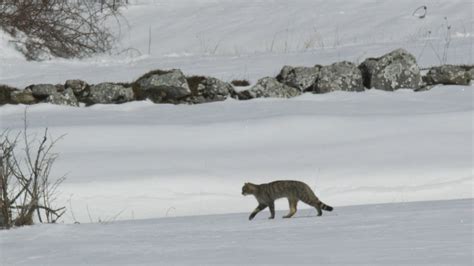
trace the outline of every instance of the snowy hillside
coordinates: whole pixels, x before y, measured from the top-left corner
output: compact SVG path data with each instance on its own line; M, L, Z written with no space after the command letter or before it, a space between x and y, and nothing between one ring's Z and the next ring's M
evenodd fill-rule
M229 101L198 105L159 105L148 102L136 102L119 105L97 105L86 108L71 108L39 103L28 108L30 127L34 130L46 127L56 136L67 134L59 143L56 150L61 153L53 174L61 175L68 172L67 181L62 185L61 201L73 211L67 214L66 221L70 222L74 217L81 222L90 222L89 211L94 221L108 219L118 215L118 219L146 218L251 211L255 206L255 199L241 197L240 192L244 182L266 182L278 179L298 179L306 182L320 195L322 200L335 206L372 203L447 199L472 197L473 99L473 87L443 86L421 93L405 90L390 92L372 90L361 93L342 92L319 95L307 94L291 99L261 99L249 101ZM22 129L23 106L3 106L0 118L2 125ZM287 201L277 201L277 209L287 209Z
M67 174L56 203L69 209L60 225L40 225L0 232L0 265L181 264L334 264L338 265L423 264L472 265L473 212L474 86L437 86L424 93L403 89L391 92L372 89L362 92L307 93L291 99L232 100L196 105L155 104L149 101L138 101L117 105L96 105L78 108L41 103L27 107L30 133L48 128L53 137L67 134L54 148L60 155L51 174L54 178ZM422 68L443 63L473 64L473 2L466 0L439 1L429 0L378 1L368 0L136 0L124 10L120 26L111 21L110 26L120 33L114 53L81 60L54 59L42 62L27 61L11 47L10 38L0 31L0 83L21 88L33 83L63 83L68 79L81 79L91 83L106 81L131 81L151 70L178 68L187 74L209 75L223 80L248 79L253 83L263 76L275 76L284 65L322 65L344 60L359 63L368 57L381 55L396 48L404 48L413 54ZM289 208L286 200L276 201L277 219L268 222L265 211L250 223L246 217L257 205L254 198L240 195L243 182L263 183L279 179L296 179L306 182L325 203L335 207L335 211L316 218L314 210L301 203L296 219L281 220L280 216ZM0 107L0 129L22 130L25 105L5 105ZM427 15L422 20L412 13L423 4L427 6Z
M54 135L68 134L56 149L62 154L54 173L58 175L68 174L59 200L71 209L65 221L85 221L115 218L121 219L237 212L246 211L253 207L253 200L240 198L239 190L244 181L265 182L275 179L300 179L310 184L323 199L336 206L371 203L462 198L472 197L472 139L473 95L471 87L445 86L422 93L401 90L394 93L373 90L362 93L333 93L321 95L305 95L289 100L268 99L245 102L229 101L195 106L154 105L148 102L137 102L114 106L100 105L82 109L37 104L29 108L29 123L34 131L48 126ZM63 82L68 78L82 78L89 81L110 80L130 80L153 68L182 68L189 73L210 74L223 78L254 78L276 74L283 64L308 65L345 60L357 61L399 46L411 50L422 65L434 64L442 51L443 27L449 17L451 43L449 50L449 62L472 63L472 4L468 1L447 1L443 2L405 1L394 3L387 1L240 1L155 0L134 2L123 11L129 25L123 28L119 45L123 48L132 47L146 53L150 26L152 35L150 56L128 57L123 55L105 56L84 60L56 60L41 62L27 62L7 47L8 38L2 35L2 56L0 82L20 86L35 82ZM2 106L0 117L1 128L20 129L24 106ZM412 15L412 10L427 3L429 15L421 20ZM212 54L201 43L204 39L208 45L220 44ZM312 46L301 49L307 38L315 38ZM424 36L429 29L433 37ZM287 208L283 202L276 207Z
M121 214L119 218L147 218L168 215L190 215L247 211L254 203L250 200L243 200L238 193L244 181L264 182L275 179L300 179L307 182L331 204L340 205L472 197L472 139L473 95L471 87L445 86L424 93L368 91L363 93L333 93L321 95L305 95L289 100L268 99L245 102L232 101L194 106L154 105L146 101L114 106L98 105L85 109L38 105L29 108L30 127L34 130L48 127L56 136L68 134L57 148L61 155L55 174L69 173L60 198L82 223L89 220L88 208L95 220L109 218ZM122 11L128 22L122 26L118 50L133 48L141 52L141 56L121 54L82 60L54 60L42 62L27 62L8 45L8 36L1 35L0 82L16 86L45 82L63 82L69 78L81 78L91 82L110 80L127 81L153 68L182 68L186 73L211 74L224 79L245 78L255 79L267 75L275 75L284 64L303 65L323 64L343 60L357 61L400 47L410 50L422 65L439 64L438 57L447 51L449 63L472 63L472 1L285 1L239 1L154 0L135 2ZM20 128L24 106L2 106L0 117L1 128ZM413 16L412 11L426 3L428 14L423 20ZM444 51L445 34L449 34L450 48ZM74 220L70 212L65 221Z
M300 0L296 1L278 0L141 0L123 10L124 20L118 25L112 20L110 26L120 33L118 45L111 56L102 56L85 60L55 60L38 63L28 63L18 57L6 43L7 38L0 34L0 48L9 52L0 52L0 83L22 87L35 83L62 83L66 80L79 78L94 83L105 81L131 81L152 69L161 68L179 68L188 74L210 75L228 81L237 78L245 78L255 81L263 76L276 75L283 65L303 65L328 64L341 60L360 62L369 56L378 56L400 47L413 53L422 67L440 64L446 52L447 63L473 63L473 30L472 1L464 0L437 1L419 0L384 1L362 0L347 1L343 0ZM427 5L427 16L423 19L413 16L413 12L422 5Z
M0 233L0 264L5 265L257 265L419 265L472 265L472 236L473 218L472 214L473 200L457 200L450 201L343 207L321 217L315 217L315 211L301 211L294 220L279 219L283 213L277 213L278 220L267 220L267 213L260 213L252 223L247 220L247 214L172 218L154 220L128 221L109 224L71 225L43 225Z

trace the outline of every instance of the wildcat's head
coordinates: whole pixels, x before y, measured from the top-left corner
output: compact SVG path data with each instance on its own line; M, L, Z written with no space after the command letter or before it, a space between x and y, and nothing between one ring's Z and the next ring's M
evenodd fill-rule
M257 186L255 184L249 183L245 183L243 187L242 188L242 195L246 196L247 195L253 195L257 190Z

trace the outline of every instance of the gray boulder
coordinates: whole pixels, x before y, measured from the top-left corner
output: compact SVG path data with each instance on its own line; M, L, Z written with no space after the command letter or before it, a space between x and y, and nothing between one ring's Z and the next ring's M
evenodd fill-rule
M182 70L175 69L167 71L157 70L148 73L138 79L135 83L135 90L138 99L143 99L147 98L156 103L178 103L187 97L191 95L191 91L188 85L186 78L181 71Z
M18 91L18 89L5 85L0 85L0 106L6 104L11 104L12 102L11 95L14 91Z
M7 226L6 216L5 218L3 211L4 207L4 202L3 204L2 199L0 199L0 209L2 209L2 211L0 211L0 229L2 229L2 228Z
M134 95L133 91L131 87L125 87L124 85L112 83L106 83L102 83L91 86L88 90L87 97L85 101L88 105L93 104L115 104L127 102L134 100Z
M342 61L321 68L319 73L319 77L314 86L314 92L319 93L325 93L333 91L364 91L364 88L362 74L356 65L350 62Z
M430 68L428 72L424 78L424 81L429 85L443 84L448 85L469 85L472 78L471 73L466 69L460 66L450 65L444 65Z
M85 94L89 86L87 82L81 80L77 80L77 79L75 80L67 80L64 85L64 88L67 89L72 89L72 90L76 96L86 96L83 94Z
M321 66L307 67L300 67L284 66L277 77L278 81L284 84L298 89L303 92L307 90L312 88L316 81L318 77L320 70Z
M57 92L50 95L46 98L44 102L45 102L57 105L62 105L78 107L79 103L77 99L74 94L73 90L70 87L63 92Z
M30 89L24 89L26 90L22 90L12 91L12 93L10 95L10 99L12 104L23 104L28 105L32 104L37 103L37 99L33 96L33 94Z
M415 57L403 49L398 49L378 58L370 58L365 60L359 67L364 78L364 85L368 88L374 88L388 91L392 91L401 88L410 88L417 89L422 85L422 81L419 67L418 66Z
M261 79L252 87L250 89L238 92L237 95L238 99L244 100L249 99L266 97L277 98L289 98L301 95L302 92L299 89L291 87L281 83L275 78L270 77L266 77Z
M31 85L26 88L29 89L30 89L34 97L38 99L39 100L43 100L45 99L49 96L58 92L58 88L56 85L50 84L34 84L36 85Z
M218 101L222 101L235 94L234 88L231 84L224 82L218 79L211 77L197 76L187 77L187 82L191 91L191 95L182 100L188 103L195 103L193 104Z
M468 67L464 68L468 71L469 71L470 75L471 75L471 79L473 79L474 81L474 66L470 66L472 67Z

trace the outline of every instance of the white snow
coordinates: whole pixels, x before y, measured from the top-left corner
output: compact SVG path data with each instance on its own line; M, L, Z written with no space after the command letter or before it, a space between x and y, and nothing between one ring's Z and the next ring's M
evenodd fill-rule
M120 34L117 46L111 56L107 55L81 60L54 60L35 63L16 58L4 57L0 51L0 83L17 86L22 88L33 83L63 83L68 79L83 79L92 83L107 81L131 81L154 68L179 68L188 74L204 74L227 80L247 78L254 82L261 77L276 75L283 65L303 65L328 64L342 60L360 62L369 56L379 56L394 49L402 47L413 53L421 66L440 64L446 50L448 64L473 63L473 30L472 1L461 0L441 1L413 0L385 1L363 0L352 1L338 0L300 0L296 1L282 0L156 0L152 1L139 1L123 10L126 20L121 20L120 27L112 20L111 27ZM412 16L414 10L423 5L428 5L428 14L423 20ZM0 42L0 49L10 49ZM445 48L448 35L449 45Z
M20 52L15 49L12 43L14 41L13 37L12 37L0 29L0 59L4 60L7 59L12 59L16 61L22 61L24 60L23 56ZM6 65L2 62L2 69L6 67ZM3 74L3 71L0 73Z
M136 102L119 105L98 105L86 108L75 108L41 104L28 107L29 126L34 131L47 127L54 136L66 135L55 148L61 155L52 174L58 176L68 172L67 180L62 186L61 202L71 210L66 218L68 222L73 220L72 214L81 222L89 222L89 212L94 221L108 219L117 215L119 219L142 218L236 212L243 212L253 209L254 199L242 199L240 191L244 182L266 182L277 179L297 179L308 183L324 201L335 206L372 203L465 198L472 198L473 98L473 87L453 86L439 86L427 92L416 93L409 90L390 92L371 90L361 93L332 93L321 95L306 94L300 97L285 100L263 99L248 101L229 100L224 102L196 105L157 105L150 102ZM22 129L23 106L3 106L0 118L2 128ZM277 203L277 208L286 209L288 204L284 201Z
M415 92L404 89L393 92L370 90L360 93L339 92L319 95L307 94L291 99L228 100L223 102L195 105L154 104L148 101L77 108L40 104L27 107L30 133L39 132L47 126L53 137L67 134L57 145L55 151L61 154L51 174L55 178L67 173L57 203L68 208L63 224L36 226L0 232L0 265L143 264L303 264L450 264L472 264L473 145L473 86L438 86L427 92ZM187 74L211 75L224 80L247 79L253 82L264 76L275 76L283 65L329 64L341 60L360 62L367 57L380 55L396 48L404 48L413 53L421 66L440 64L443 53L447 53L447 63L473 63L473 1L456 0L446 1L406 0L402 1L242 0L137 0L125 10L118 47L113 54L78 60L55 59L42 62L28 62L11 47L11 38L0 32L0 83L22 88L33 83L62 83L68 79L82 79L92 83L107 81L130 81L155 68L180 68ZM256 205L255 198L240 195L243 182L263 183L278 179L298 179L309 184L323 202L335 207L335 211L316 218L314 210L301 203L297 219L266 221L266 213L259 214L256 221L248 222L247 217ZM0 106L0 129L21 130L24 106ZM427 4L427 15L423 20L412 16L413 10ZM277 210L288 210L287 201L276 201ZM151 29L150 54L147 48ZM450 48L444 49L448 36Z
M284 213L277 213L275 220L267 220L268 212L261 212L251 223L247 219L247 214L220 215L119 222L106 224L56 225L40 225L18 230L0 231L0 264L5 265L296 265L300 264L317 265L472 265L473 200L458 200L454 201L425 202L360 206L336 208L332 213L324 212L323 217L316 217L316 210L298 212L295 219L280 219Z

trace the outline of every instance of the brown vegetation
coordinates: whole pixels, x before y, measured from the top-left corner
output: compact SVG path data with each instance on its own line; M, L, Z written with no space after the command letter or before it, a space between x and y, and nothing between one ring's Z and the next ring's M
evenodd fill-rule
M88 1L40 0L0 0L0 27L15 38L16 47L30 60L42 59L46 55L65 58L82 57L97 53L109 51L112 47L114 39L112 34L105 26L106 19L112 16L117 16L115 0L113 5L101 5Z
M36 220L42 223L55 223L65 212L65 207L57 207L53 205L57 195L57 188L63 181L65 177L61 177L54 180L50 179L50 172L58 155L51 151L58 139L49 140L48 129L45 129L41 139L37 139L28 133L28 129L25 111L24 126L24 130L12 137L10 131L6 130L0 134L0 228L9 228L13 226L21 226L33 224ZM23 147L18 147L22 144Z

